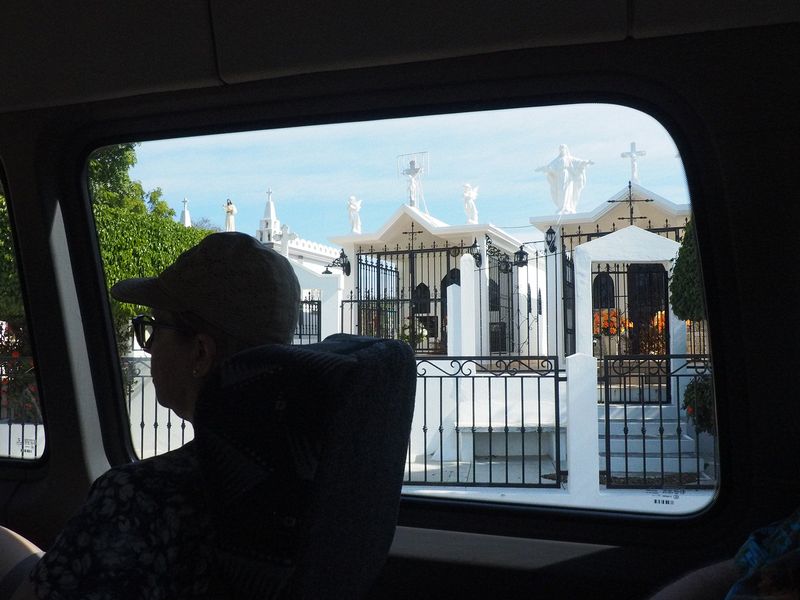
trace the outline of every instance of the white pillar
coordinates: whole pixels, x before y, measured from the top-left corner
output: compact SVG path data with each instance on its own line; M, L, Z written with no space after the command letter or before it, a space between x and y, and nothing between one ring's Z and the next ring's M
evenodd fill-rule
M547 290L546 290L547 334L547 355L556 355L563 359L564 354L563 319L563 304L562 299L563 293L562 268L563 270L562 252L558 251L552 253L547 250L545 252ZM560 248L560 240L555 242Z
M668 318L665 325L669 327L669 334L670 344L669 353L674 355L687 353L687 334L685 321L680 319L673 313L671 304L668 309ZM678 399L683 397L685 386L689 382L690 378L678 376L672 381L671 390L671 397L670 399L673 404L678 404ZM686 372L687 359L683 358L670 360L670 372L677 374L684 375ZM665 268L670 269L666 265Z
M460 355L462 344L461 338L462 330L462 303L461 286L453 284L447 287L447 355L454 356Z
M320 281L321 293L321 312L320 335L322 340L328 336L340 332L341 327L340 318L340 307L342 300L344 275L330 275Z
M583 353L576 353L566 358L567 385L567 468L569 473L568 488L570 496L574 498L588 499L596 497L599 493L599 448L597 398L597 358Z
M468 254L461 255L459 266L460 270L461 290L460 288L461 300L460 329L461 347L458 354L464 356L478 356L478 328L481 322L478 304L476 297L479 291L477 284L479 279L475 267L475 262L472 256Z
M584 248L578 246L573 253L574 269L575 301L576 352L586 354L590 356L593 354L592 307L592 258Z

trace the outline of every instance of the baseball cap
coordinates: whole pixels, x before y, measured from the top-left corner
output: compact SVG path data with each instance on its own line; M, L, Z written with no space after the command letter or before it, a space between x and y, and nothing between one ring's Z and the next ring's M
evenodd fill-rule
M284 343L289 342L296 326L300 296L299 283L287 258L267 247L250 235L236 232L210 234L196 245L183 253L157 277L133 278L120 281L111 287L111 295L121 301L173 312L189 312L222 331L247 344Z

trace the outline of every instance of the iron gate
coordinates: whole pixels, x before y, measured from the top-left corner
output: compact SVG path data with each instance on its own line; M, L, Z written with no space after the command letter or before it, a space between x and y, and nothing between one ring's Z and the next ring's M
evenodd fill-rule
M447 349L447 317L448 313L447 286L460 283L459 259L468 249L463 243L457 246L425 246L376 250L359 248L356 254L356 289L353 295L342 303L342 331L361 335L406 340L419 354L445 354Z

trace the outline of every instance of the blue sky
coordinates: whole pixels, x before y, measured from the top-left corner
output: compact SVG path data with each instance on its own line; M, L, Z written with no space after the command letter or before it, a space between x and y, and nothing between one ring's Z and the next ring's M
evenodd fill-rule
M193 219L205 218L221 227L224 222L223 202L229 197L238 207L237 230L254 234L264 210L267 188L272 188L279 219L303 238L327 243L327 237L349 233L346 201L351 194L362 200L362 232L376 231L406 198L406 182L397 173L397 155L428 151L429 169L422 181L427 208L432 215L450 224L466 223L461 192L466 182L479 187L477 203L480 221L520 229L515 232L523 236L529 217L556 213L544 174L534 171L557 156L559 144L567 144L573 156L592 161L578 211L591 210L628 184L631 162L619 156L634 142L648 154L639 159L640 184L677 203L689 202L684 171L671 137L655 119L639 111L614 105L586 104L468 113L262 131L146 142L137 147L138 162L130 176L141 181L146 190L161 187L167 200L179 216L185 196Z

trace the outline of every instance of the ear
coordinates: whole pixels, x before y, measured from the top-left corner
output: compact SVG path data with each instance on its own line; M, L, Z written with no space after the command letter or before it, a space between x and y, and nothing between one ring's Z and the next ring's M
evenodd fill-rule
M216 362L217 354L217 349L215 341L210 335L203 333L197 333L194 338L194 343L192 355L192 375L197 378L205 377L211 370Z

